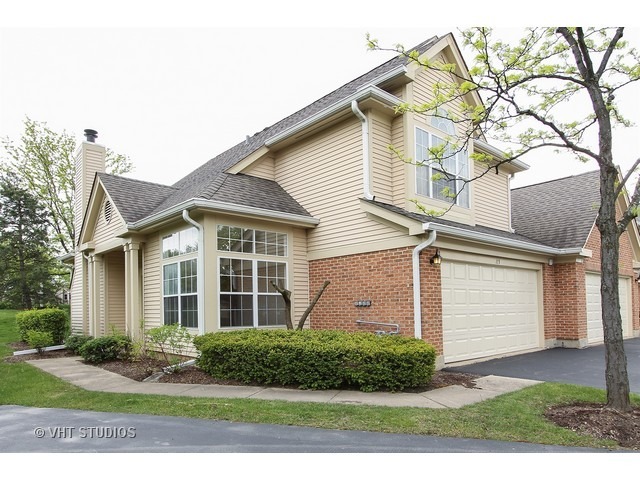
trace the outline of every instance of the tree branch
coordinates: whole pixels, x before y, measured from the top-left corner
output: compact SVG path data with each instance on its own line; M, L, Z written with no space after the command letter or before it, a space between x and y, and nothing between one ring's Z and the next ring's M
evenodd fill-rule
M305 311L301 317L299 321L297 326L297 330L302 330L307 318L319 300L323 293L330 283L327 279L323 284L320 289L316 294L314 298Z

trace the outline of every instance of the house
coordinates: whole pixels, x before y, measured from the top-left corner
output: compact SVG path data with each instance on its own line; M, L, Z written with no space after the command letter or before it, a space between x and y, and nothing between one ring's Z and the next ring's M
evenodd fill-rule
M457 176L449 185L458 194L454 201L442 192L443 181L432 178L438 166L418 166L400 161L388 148L390 144L410 158L423 159L426 148L439 144L458 128L452 121L413 113L400 114L394 108L402 102L427 102L440 75L396 57L217 156L169 187L104 173L104 147L96 143L96 132L89 129L76 157L76 246L71 292L72 329L99 336L115 329L137 337L146 328L176 322L198 333L245 328L283 328L285 304L269 282L275 282L291 291L293 316L299 318L324 280L332 282L312 312L310 328L333 328L355 331L385 330L424 339L438 350L438 365L556 346L580 347L600 339L593 312L598 300L592 293L599 269L597 232L593 229L594 211L587 195L571 195L571 188L588 188L593 196L592 174L510 191L511 178L529 167L519 160L503 165L462 188L464 181L487 170L472 160L472 151L501 159L501 152L478 137L450 158ZM638 290L633 269L640 255L636 224L623 239L621 282L625 287L626 335L639 335ZM425 57L455 63L464 71L464 61L452 35L432 38L415 47ZM428 217L417 207L412 198L431 209L448 210L443 217ZM481 98L470 92L467 102L479 104Z

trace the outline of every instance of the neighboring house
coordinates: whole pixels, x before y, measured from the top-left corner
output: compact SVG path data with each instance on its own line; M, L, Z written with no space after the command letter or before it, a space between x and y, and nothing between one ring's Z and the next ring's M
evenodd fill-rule
M408 157L422 159L426 147L436 145L458 128L453 123L415 113L399 114L394 108L402 102L427 102L439 77L398 56L203 164L171 187L104 174L104 147L95 143L96 132L89 130L77 157L76 191L77 247L72 284L72 329L100 336L115 329L137 336L145 328L176 322L198 333L245 328L283 328L285 304L269 283L273 281L292 291L293 319L299 318L324 280L332 282L311 314L311 328L337 328L351 331L392 330L433 343L439 354L437 365L554 346L581 346L591 340L587 315L596 300L588 294L598 266L597 235L591 231L595 211L588 207L589 232L573 234L574 211L584 212L584 205L562 205L585 195L567 195L559 188L537 212L553 214L553 224L571 229L546 236L548 222L515 214L513 226L511 212L522 199L532 211L540 196L531 187L510 191L510 178L529 167L518 160L499 167L461 190L454 203L442 192L443 181L431 181L436 167L419 167L399 160L388 148L391 143ZM640 258L636 225L626 237L621 274L627 289L627 335L638 334L638 291L632 263ZM502 153L478 138L451 159L461 180L485 171L469 157L474 150L499 158ZM466 67L452 35L432 38L415 48L426 58L437 58ZM451 209L440 219L420 214L412 198L433 209ZM481 99L472 93L466 101L478 104ZM453 181L449 187L459 189L463 182Z

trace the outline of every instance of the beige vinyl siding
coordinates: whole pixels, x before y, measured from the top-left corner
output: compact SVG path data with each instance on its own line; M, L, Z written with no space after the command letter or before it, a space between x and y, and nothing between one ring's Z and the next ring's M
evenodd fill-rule
M441 72L430 70L420 69L413 84L413 102L419 105L434 100L434 90L438 82L452 82L453 76L445 72ZM462 117L463 113L459 106L459 99L448 104L443 107L451 114L458 117ZM447 62L446 58L440 54L436 60L443 62ZM424 120L424 115L416 113L415 118Z
M146 328L151 328L162 325L161 312L161 306L162 300L161 291L160 238L158 234L150 235L145 244L143 254L143 316Z
M393 195L393 185L391 157L391 153L388 147L391 142L391 125L389 117L379 117L375 115L370 115L370 126L372 169L372 179L371 190L376 199L382 202L388 203L392 203Z
M297 322L301 317L308 305L309 301L309 268L307 258L307 232L303 229L293 229L293 259L292 263L294 284L293 287L294 300L293 311L293 323Z
M104 334L109 335L114 331L118 333L126 333L125 314L125 271L124 252L112 252L104 256L105 280L106 291L105 294L105 329Z
M70 289L71 307L70 313L71 317L71 328L73 333L85 333L85 320L88 319L88 310L85 308L88 303L88 298L85 294L83 286L83 277L86 276L84 260L82 253L76 253L74 261L75 267Z
M121 216L112 201L111 203L112 213L110 221L107 223L104 212L105 208L105 200L103 200L99 211L93 236L92 235L93 241L98 248L103 242L106 242L112 240L117 232L125 228L125 224ZM109 197L105 197L107 201Z
M473 191L472 206L474 210L476 224L507 231L509 228L509 199L508 174L501 171L496 175L495 171L491 171L473 182ZM477 164L474 167L474 175L477 176L485 172L486 168L483 165Z
M369 219L360 208L359 199L363 197L361 123L354 117L281 151L276 160L276 181L304 207L312 215L322 220L319 226L308 232L308 253L318 252L324 249L341 247L401 236L399 232Z
M392 185L393 194L392 203L396 206L404 208L406 199L406 186L407 176L406 174L407 164L393 153L391 153L391 159ZM405 121L404 116L393 118L391 128L391 145L398 151L405 154L404 135L404 129Z
M266 158L259 160L246 170L242 173L253 176L270 180L275 180L275 168L274 159L266 156Z

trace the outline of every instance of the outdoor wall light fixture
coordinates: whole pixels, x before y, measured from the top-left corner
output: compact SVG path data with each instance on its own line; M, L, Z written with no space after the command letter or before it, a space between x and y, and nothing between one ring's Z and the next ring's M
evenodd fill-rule
M430 262L433 265L440 265L442 261L442 257L441 257L439 249L436 249L436 250L435 254L431 257Z

